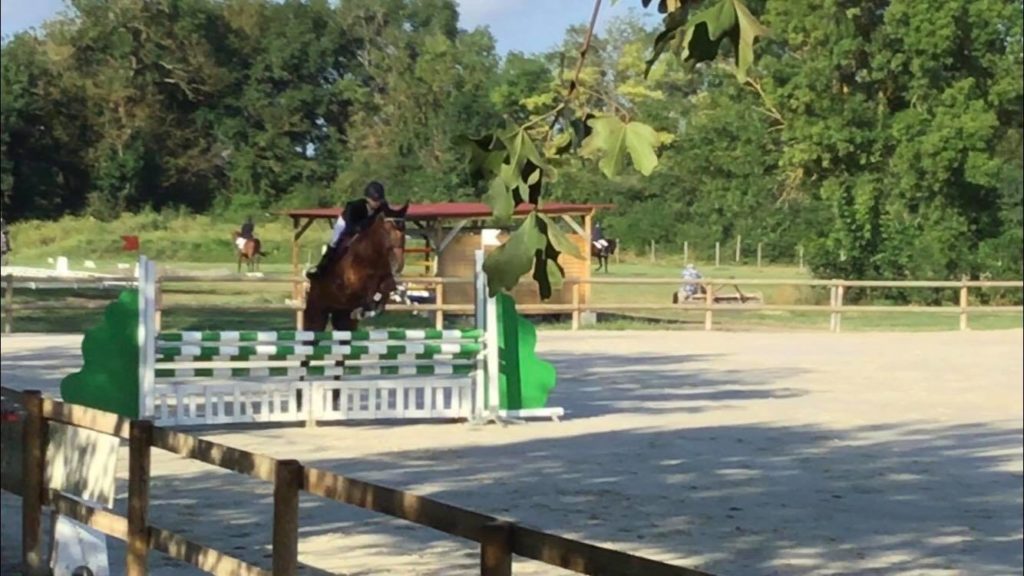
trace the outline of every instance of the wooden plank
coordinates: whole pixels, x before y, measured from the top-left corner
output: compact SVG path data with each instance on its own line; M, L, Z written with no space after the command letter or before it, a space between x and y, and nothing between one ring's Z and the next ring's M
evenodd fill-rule
M241 474L271 482L275 480L276 461L270 457L226 446L168 429L158 427L154 429L152 445L157 448Z
M43 399L42 404L44 417L57 422L88 429L129 440L131 420L120 416L116 414L78 405L66 404L62 402L50 399Z
M131 423L129 447L129 470L127 534L126 571L127 576L146 576L148 572L148 562L149 542L148 519L150 469L151 465L150 458L153 433L153 423L145 420L136 420Z
M43 400L40 392L36 390L23 392L23 406L26 412L23 428L22 476L22 563L29 575L43 574L47 567L43 554L42 509L44 494L43 481L44 475L47 432L47 428L43 412Z
M209 573L220 576L272 576L272 572L253 565L214 549L192 542L177 534L150 525L149 530L149 547L168 556L190 564Z
M585 574L608 576L712 576L711 574L697 570L674 565L550 534L534 529L516 525L513 530L513 552L518 555L540 561L550 565Z
M296 576L298 572L298 529L299 495L303 482L303 466L296 460L283 460L277 462L274 485L273 537L272 544L273 572L274 576Z
M90 506L71 498L56 490L50 490L48 496L48 502L58 514L68 517L93 528L107 535L124 541L128 540L128 518L96 507Z
M445 533L477 542L481 541L484 525L496 521L494 517L464 509L432 499L399 490L341 476L327 471L305 467L305 490L311 494L399 518Z

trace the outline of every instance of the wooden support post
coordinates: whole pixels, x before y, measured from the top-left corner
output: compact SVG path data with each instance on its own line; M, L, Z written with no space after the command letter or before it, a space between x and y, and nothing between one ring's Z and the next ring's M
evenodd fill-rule
M651 240L650 245L650 259L652 263L656 262L656 244L654 240Z
M514 529L513 524L503 521L496 521L483 526L481 537L481 576L512 576L512 544Z
M26 416L23 428L23 445L22 464L23 468L22 489L22 561L25 574L36 575L46 573L47 568L43 553L42 514L43 497L45 488L43 483L45 466L45 455L47 436L47 427L42 411L42 394L36 390L24 391L23 399Z
M837 333L841 331L842 309L844 300L845 286L841 284L837 288L836 303L836 309L837 307L836 315L835 330Z
M444 283L439 283L435 285L435 304L438 306L443 306L444 300ZM435 313L435 328L441 331L444 327L444 311L439 309Z
M741 235L737 235L736 242L735 257L735 261L738 265L741 261Z
M154 328L159 332L162 324L163 292L162 284L157 277L155 280L154 278L155 291L154 306L155 304L154 315Z
M580 295L581 287L579 282L574 282L572 285L572 304L573 308L572 313L572 325L571 327L573 331L579 330L581 325L581 304Z
M798 265L800 270L803 271L804 269L804 250L802 246L798 246Z
M715 247L715 266L718 267L720 266L720 242L716 240Z
M959 322L959 328L962 332L968 330L968 307L969 303L968 294L968 287L966 283L966 277L962 282L959 295L959 305L960 309Z
M829 332L836 332L836 313L837 291L837 286L833 284L829 286L829 301L830 319Z
M762 243L758 241L757 248L757 267L760 268L762 267Z
M133 420L130 425L129 442L129 475L128 498L128 534L126 558L126 576L145 576L148 572L149 532L148 520L149 488L151 465L150 461L153 432L153 423L147 420Z
M686 264L690 263L689 256L689 250L688 241L684 241L683 251L684 253L684 264Z
M713 328L713 311L712 311L714 300L714 285L710 283L703 283L705 294L705 325L704 327L705 331L711 331Z
M276 463L274 490L273 533L272 550L272 573L276 576L296 576L298 572L298 529L299 493L303 486L304 469L298 460L281 460Z
M14 275L8 274L5 279L5 294L4 298L5 302L4 319L4 325L3 329L5 334L11 334L13 329L13 320L14 306L13 302L14 296Z

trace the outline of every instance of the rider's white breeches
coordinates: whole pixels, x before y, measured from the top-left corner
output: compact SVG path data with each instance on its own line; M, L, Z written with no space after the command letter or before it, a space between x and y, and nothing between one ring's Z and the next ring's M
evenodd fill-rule
M244 250L245 244L247 240L247 239L242 237L238 237L237 239L236 237L235 243L237 247L240 251Z
M337 244L346 226L346 223L343 218L339 216L334 226L331 239L329 243L330 247L334 248Z

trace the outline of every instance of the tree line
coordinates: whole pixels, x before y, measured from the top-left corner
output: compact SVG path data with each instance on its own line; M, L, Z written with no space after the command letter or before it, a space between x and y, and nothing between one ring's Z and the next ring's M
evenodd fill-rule
M680 248L683 241L746 239L763 242L768 259L790 259L802 245L810 268L818 275L853 278L1021 277L1024 272L1024 169L1022 49L1023 1L753 0L747 3L769 32L757 42L757 62L736 79L735 46L723 43L724 58L693 67L676 59L651 60L652 46L672 50L671 39L634 14L616 19L593 38L586 60L578 62L588 27L574 26L547 53L499 55L489 30L461 28L454 0L288 0L73 0L71 13L4 41L0 58L0 188L6 220L51 219L74 213L105 219L144 209L237 215L274 208L337 205L370 178L382 179L396 199L443 201L487 197L467 158L465 139L505 125L525 125L556 105L568 82L578 80L577 98L626 120L642 120L658 150L657 166L647 176L628 171L609 178L604 168L619 158L569 157L557 163L543 183L547 201L614 203L602 224L627 247Z

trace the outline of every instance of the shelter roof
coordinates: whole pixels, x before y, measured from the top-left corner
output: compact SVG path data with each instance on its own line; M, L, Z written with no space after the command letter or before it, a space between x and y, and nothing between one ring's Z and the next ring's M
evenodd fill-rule
M483 203L465 202L410 204L407 214L407 219L420 221L443 220L459 220L489 218L492 214L490 207ZM589 214L596 210L612 208L611 204L586 204L544 203L540 209L541 213L552 215L582 215ZM293 218L329 219L338 217L342 211L341 207L333 208L315 208L290 210L282 213ZM515 215L525 216L533 210L533 204L522 204L516 208Z

